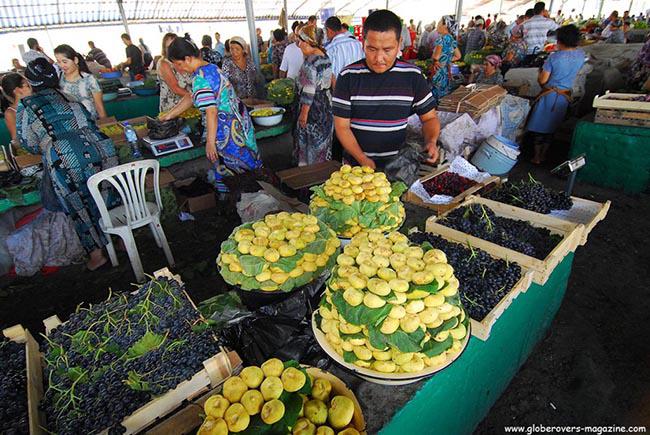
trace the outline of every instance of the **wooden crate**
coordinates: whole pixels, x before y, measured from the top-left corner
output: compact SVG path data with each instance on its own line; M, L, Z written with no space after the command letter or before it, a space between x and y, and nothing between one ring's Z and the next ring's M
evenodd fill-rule
M650 113L638 111L613 109L597 109L594 122L598 123L628 126L646 127L650 127Z
M187 406L175 414L169 417L154 427L144 432L148 435L183 435L194 433L198 427L202 425L204 411L203 406L209 397L221 393L221 386L212 390ZM365 429L366 425L361 406L353 392L346 385L342 380L330 373L326 372L314 367L305 366L308 373L317 379L320 378L330 381L332 388L331 396L336 395L343 395L349 398L353 401L355 409L352 422L354 427L363 435L366 435Z
M42 362L38 344L31 334L19 324L3 330L3 335L10 340L19 343L24 343L26 356L27 386L28 412L29 418L29 429L31 435L41 435L46 433L40 423L44 421L43 413L39 408L39 403L44 394L42 374Z
M495 176L491 176L483 182L477 182L476 184L452 199L452 201L446 204L432 204L424 201L414 193L409 190L404 195L403 200L421 207L433 210L438 214L446 212L456 207L467 197L471 195L478 194L481 190L490 185L500 182L500 178ZM423 183L449 170L449 164L444 164L434 171L419 179Z
M515 262L528 269L533 270L533 281L538 284L543 285L555 268L569 252L574 252L584 233L584 225L565 221L551 216L545 215L483 198L470 195L460 206L475 204L482 204L489 207L498 216L513 219L526 221L534 226L548 229L553 234L561 235L562 239L548 256L543 260L538 259L448 227L436 222L450 212L437 216L431 216L426 223L426 231L443 236L451 240L470 244L500 258Z
M185 402L194 400L220 385L237 370L241 367L242 361L236 352L222 348L220 352L203 362L204 369L195 374L192 378L179 384L176 388L154 399L137 410L122 421L122 425L127 428L125 434L133 434L138 433L150 426L184 404ZM47 334L63 323L56 315L43 320ZM183 284L179 275L173 275L168 268L164 268L154 273L154 279L163 277L176 280L179 284ZM196 310L196 305L185 291L184 293L188 300ZM107 434L108 430L103 430L100 434Z
M293 168L278 172L277 175L281 182L290 188L294 190L321 184L328 180L332 173L336 171L340 168L341 164L340 162L331 160L321 163Z
M550 215L559 219L577 224L581 224L585 227L579 241L579 246L584 246L588 239L590 232L594 229L596 225L606 217L612 202L607 200L604 204L598 202L576 197L572 197L573 203L573 207L569 210L555 210Z

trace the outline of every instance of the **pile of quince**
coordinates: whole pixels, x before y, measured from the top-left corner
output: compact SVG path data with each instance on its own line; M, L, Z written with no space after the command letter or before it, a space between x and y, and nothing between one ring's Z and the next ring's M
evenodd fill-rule
M221 274L226 282L246 290L281 291L288 291L306 284L334 265L340 242L333 231L314 216L297 213L281 212L277 214L267 215L263 220L244 224L234 229L230 237L222 243L217 263Z
M458 296L459 281L454 277L454 269L446 262L446 255L440 250L410 244L406 236L396 231L386 235L376 231L356 235L339 256L317 314L317 323L336 352L348 363L385 373L411 373L442 366L454 359L461 350L468 333L468 318Z
M345 435L358 435L359 433L352 425L355 408L354 403L350 398L342 395L334 395L329 380L322 378L314 378L294 361L284 363L278 359L269 359L259 367L253 366L244 368L239 376L232 376L225 381L222 393L211 397L204 403L205 420L196 435L221 435L243 432L247 434L270 433L287 433L297 435L334 435L335 433Z
M403 205L400 201L400 197L407 189L405 184L400 182L390 183L383 172L375 172L371 167L342 165L340 170L333 173L323 185L312 188L313 193L310 204L310 212L331 227L340 237L351 237L364 230L371 230L376 229L386 232L399 228L405 217L405 211Z

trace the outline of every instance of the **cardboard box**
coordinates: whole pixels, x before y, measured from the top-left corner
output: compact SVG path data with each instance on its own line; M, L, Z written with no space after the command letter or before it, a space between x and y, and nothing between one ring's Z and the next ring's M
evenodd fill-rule
M159 174L159 182L160 188L165 187L175 182L176 178L173 176L169 170L165 168L161 168ZM153 173L148 173L146 177L145 185L147 191L153 191Z
M246 98L241 100L246 106L248 108L251 110L262 108L270 107L274 107L275 105L271 101L254 98Z
M25 154L27 155L20 155L15 157L17 163L20 169L24 169L24 168L40 164L42 163L42 159L41 155Z
M177 201L181 210L186 211L191 213L209 209L216 207L216 196L214 190L207 193L195 196L189 196L182 193L178 190L179 187L188 186L194 182L196 178L189 178L174 182L174 186L176 189L176 193Z
M100 119L96 122L101 131L103 127L108 127L117 126L117 129L112 129L116 132L112 133L104 133L113 141L114 145L118 147L127 143L123 128L114 116Z
M135 129L137 136L141 139L147 136L149 131L147 127L147 122L149 118L148 116L141 116L121 121L120 124L123 128L126 121L133 127L144 124L144 128L137 128Z

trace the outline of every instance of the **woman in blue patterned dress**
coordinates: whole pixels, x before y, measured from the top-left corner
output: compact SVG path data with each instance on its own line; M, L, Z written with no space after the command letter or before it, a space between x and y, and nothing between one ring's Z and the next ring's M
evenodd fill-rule
M302 28L299 34L298 46L305 56L305 60L299 72L296 84L299 92L298 111L299 115L294 134L294 156L297 164L301 166L321 163L331 159L333 132L333 116L330 91L332 80L332 71L331 62L317 39L315 25L309 25Z
M56 196L65 213L72 219L81 243L90 258L87 264L88 269L95 270L107 262L102 249L107 243L104 233L99 226L100 214L86 184L87 179L101 171L117 165L118 161L113 143L102 134L97 127L92 116L81 103L70 101L58 89L59 80L54 68L46 59L39 59L29 64L25 76L34 93L21 99L17 112L17 133L22 147L34 154L41 154L45 171L49 171Z
M447 15L442 18L438 24L437 31L439 35L434 42L433 53L432 58L434 62L432 69L433 73L432 80L432 93L437 101L451 92L451 63L461 59L461 54L457 42L454 36L458 25L452 16Z
M227 188L223 181L224 177L242 173L260 168L262 164L256 142L252 121L245 107L236 94L232 85L216 66L201 59L199 49L192 43L183 38L176 38L167 49L167 56L177 70L193 74L192 95L187 95L160 120L173 119L194 105L202 112L205 127L206 155L213 165L208 175L209 180L213 182L219 192L228 192Z

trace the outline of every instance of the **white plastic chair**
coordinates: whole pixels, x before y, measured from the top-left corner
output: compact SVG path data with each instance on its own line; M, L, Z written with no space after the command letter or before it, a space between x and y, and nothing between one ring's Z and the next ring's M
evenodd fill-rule
M138 282L143 282L145 277L139 254L132 231L148 224L158 246L162 248L166 256L169 265L173 267L175 263L164 232L160 222L160 213L162 209L159 182L159 164L157 160L150 159L125 164L110 168L92 176L87 181L87 185L101 215L99 223L108 240L107 249L111 262L114 267L119 264L111 238L112 234L119 236L124 242L135 275ZM115 189L121 197L122 205L109 210L99 189L99 185L105 181L109 182ZM149 169L153 170L153 180L156 203L147 202L145 198L145 186L146 176Z

